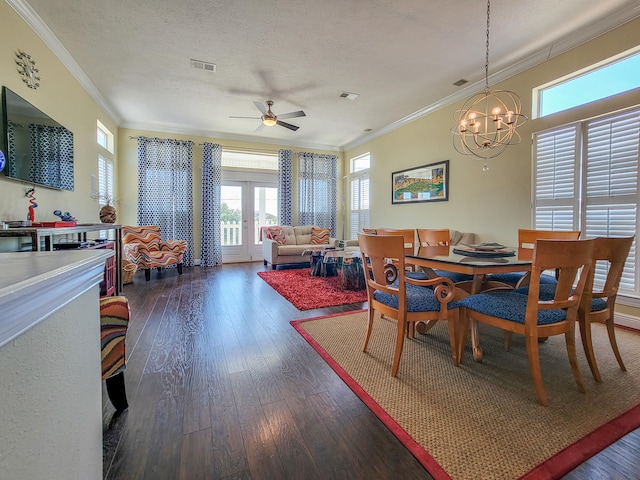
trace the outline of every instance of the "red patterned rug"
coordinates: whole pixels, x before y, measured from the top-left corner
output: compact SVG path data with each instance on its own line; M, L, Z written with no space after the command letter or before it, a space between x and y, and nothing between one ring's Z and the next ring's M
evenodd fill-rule
M338 305L367 302L366 290L353 291L342 289L340 276L326 277L311 277L309 268L302 269L273 270L258 272L258 275L281 295L294 305L298 310L308 310Z

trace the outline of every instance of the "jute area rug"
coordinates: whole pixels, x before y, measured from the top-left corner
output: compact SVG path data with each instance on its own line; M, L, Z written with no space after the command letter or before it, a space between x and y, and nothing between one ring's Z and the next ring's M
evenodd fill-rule
M514 335L511 351L504 351L501 331L480 324L481 339L484 355L483 363L475 363L468 344L460 367L453 366L445 323L441 322L426 335L417 334L415 339L406 341L397 378L390 377L396 330L395 321L376 317L367 354L360 351L366 328L367 311L290 322L323 357L341 377L403 443L436 479L550 479L560 477L593 455L640 425L640 334L619 329L616 337L628 372L621 371L611 351L605 327L594 325L594 345L603 383L599 384L593 380L581 347L577 345L579 364L587 392L580 394L571 372L563 336L552 337L540 346L542 375L549 399L548 408L537 404L523 339Z

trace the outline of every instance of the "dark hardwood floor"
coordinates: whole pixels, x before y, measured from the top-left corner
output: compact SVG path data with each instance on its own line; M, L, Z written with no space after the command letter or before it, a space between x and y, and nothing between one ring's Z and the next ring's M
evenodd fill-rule
M149 283L139 271L133 283L125 286L124 294L129 298L132 316L127 337L128 362L125 376L130 408L118 417L103 394L104 478L110 480L139 479L270 479L428 479L433 478L353 393L289 324L290 320L342 312L367 307L361 304L300 312L255 274L265 268L261 262L209 268L185 268L182 277L174 270L152 273ZM575 469L564 479L640 479L640 434L637 430ZM479 476L482 469L478 458Z

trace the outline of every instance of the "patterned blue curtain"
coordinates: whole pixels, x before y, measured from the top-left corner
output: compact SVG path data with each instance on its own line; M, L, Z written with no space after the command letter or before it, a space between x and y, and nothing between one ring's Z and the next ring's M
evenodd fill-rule
M338 157L333 155L299 152L298 157L299 197L298 205L299 209L299 225L316 225L322 228L331 228L331 235L336 236L337 192L337 167Z
M15 178L18 174L16 152L16 144L15 131L16 129L14 123L8 120L7 130L8 152L5 152L8 154L7 163L7 174Z
M30 167L29 178L36 183L48 185L54 185L60 188L73 191L74 187L73 152L73 134L64 127L38 124L29 124L31 151L32 161Z
M292 205L293 185L293 152L290 150L279 150L278 196L278 219L280 225L293 225L293 209Z
M187 241L187 249L183 260L184 266L193 266L193 226L192 215L193 207L192 184L192 153L193 141L138 137L138 214L137 219L139 225L156 225L160 227L162 239L179 239Z
M220 144L203 143L202 198L202 209L201 266L208 267L222 264L221 227L221 179L222 175L221 156L222 150Z

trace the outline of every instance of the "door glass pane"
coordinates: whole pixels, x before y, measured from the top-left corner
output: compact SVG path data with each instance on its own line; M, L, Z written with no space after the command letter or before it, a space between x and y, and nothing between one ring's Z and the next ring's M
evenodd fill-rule
M278 193L278 189L274 187L254 187L254 244L257 245L260 241L259 239L260 227L267 225L277 225L278 221L277 215Z
M233 246L242 245L242 186L223 186L221 188L221 246Z

